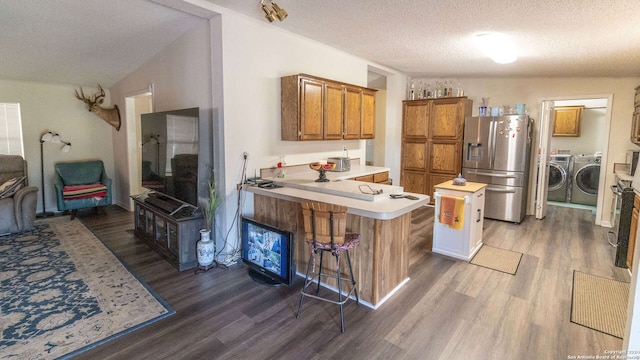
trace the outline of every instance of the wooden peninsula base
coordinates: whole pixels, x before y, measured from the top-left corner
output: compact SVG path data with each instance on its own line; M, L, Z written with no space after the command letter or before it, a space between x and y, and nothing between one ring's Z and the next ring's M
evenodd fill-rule
M412 210L429 202L429 197L423 195L419 200L397 199L385 199L374 202L350 199L290 188L285 188L270 190L251 188L247 189L254 194L254 218L258 221L293 233L295 241L294 250L294 261L299 275L304 276L311 250L309 245L304 241L305 237L302 212L300 203L306 200L323 201L348 206L347 231L361 233L361 243L350 252L354 273L361 302L374 309L378 307L409 279L409 236ZM332 258L324 260L323 271L336 272L335 260ZM363 210L356 207L361 203L367 208L377 207L383 209L379 212ZM327 285L335 289L336 284L334 279L328 279ZM390 206L392 211L386 211Z

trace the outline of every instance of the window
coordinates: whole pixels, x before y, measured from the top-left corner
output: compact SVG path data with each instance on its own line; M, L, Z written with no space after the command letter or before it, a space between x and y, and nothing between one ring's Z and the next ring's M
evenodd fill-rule
M198 154L198 117L174 115L167 115L167 141L166 164L166 173L171 173L171 159L175 157L178 154Z
M20 103L0 103L0 154L17 155L24 157L23 140L20 111Z

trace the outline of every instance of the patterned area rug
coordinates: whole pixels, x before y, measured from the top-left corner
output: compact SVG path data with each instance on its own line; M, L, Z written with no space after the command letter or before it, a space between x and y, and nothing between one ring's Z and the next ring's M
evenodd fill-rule
M571 322L608 334L623 339L626 321L630 284L603 277L592 275L574 270L573 282L571 316Z
M472 264L502 272L514 275L516 274L517 270L523 254L521 253L494 247L484 244L483 244L479 251L473 257L470 262Z
M173 314L175 312L126 269L124 265L77 219L72 221L67 216L37 221L33 231L0 237L0 359L43 359L66 358Z

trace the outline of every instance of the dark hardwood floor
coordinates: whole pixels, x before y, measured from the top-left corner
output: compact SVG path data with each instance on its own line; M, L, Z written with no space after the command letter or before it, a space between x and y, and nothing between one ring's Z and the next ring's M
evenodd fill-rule
M248 277L243 264L232 265L229 270L217 269L196 275L193 271L179 272L127 231L133 228L133 214L113 206L104 215L81 211L78 216L114 253L176 310L174 315L78 355L76 359L495 359L566 359L571 355L605 355L604 351L622 348L622 340L570 322L572 275L574 269L629 282L627 270L614 267L614 250L605 239L606 229L594 226L591 211L550 206L547 218L539 221L529 216L519 225L486 219L483 239L486 244L524 253L521 263L515 276L480 267L430 252L433 221L433 208L423 208L414 212L411 238L410 281L376 311L349 301L345 307L345 333L341 334L338 306L306 299L300 320L295 317L303 278L298 277L292 287L269 287L257 284Z

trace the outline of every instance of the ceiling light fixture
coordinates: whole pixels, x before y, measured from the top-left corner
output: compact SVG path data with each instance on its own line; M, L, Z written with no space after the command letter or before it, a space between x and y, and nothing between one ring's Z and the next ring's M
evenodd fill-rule
M260 2L262 9L265 13L265 17L269 22L273 22L277 17L281 22L289 15L284 9L280 7L273 1L269 1L271 4L271 9L269 9L268 5L264 4L264 0L260 0Z
M498 33L483 33L481 34L475 35L474 40L476 45L484 54L492 59L495 63L502 64L512 63L517 60L512 43L502 34Z

